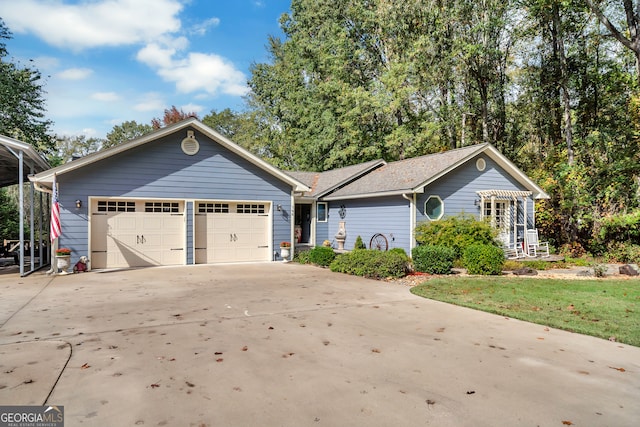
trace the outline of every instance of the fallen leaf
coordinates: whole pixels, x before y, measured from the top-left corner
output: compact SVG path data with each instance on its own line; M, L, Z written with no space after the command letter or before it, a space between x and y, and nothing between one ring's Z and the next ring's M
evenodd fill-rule
M161 386L157 383L153 383L155 384L151 384L150 387L153 388L157 388Z
M544 331L549 331L550 330L547 326L546 328L545 326Z
M248 345L247 347L246 345L242 347L242 351L247 351L248 349Z
M436 402L430 399L427 399L426 402L429 405L434 405Z
M375 353L381 353L381 351L379 349L375 348L374 347L371 351Z
M475 394L475 391L471 390L473 391L467 391L466 394L468 395Z
M624 372L627 371L623 368L620 368L609 366L609 368L616 370L620 372Z
M272 330L275 328L271 326L267 329Z
M216 362L221 363L219 362L223 362L224 359L223 358L220 358L216 359Z
M573 311L575 307L574 306L573 304L569 304L571 305L567 306L567 310Z
M567 420L563 420L562 423L564 425L573 425L573 423L572 422Z
M538 340L543 340L546 338L541 337L537 337Z
M186 385L189 387L195 387L195 384L188 382L190 381L185 381Z
M87 364L89 363L86 363L82 365L81 368L82 369L87 369L91 366Z
M215 355L221 355L224 353L220 352L214 352Z
M445 328L443 327L439 328L435 331L441 333L445 331Z

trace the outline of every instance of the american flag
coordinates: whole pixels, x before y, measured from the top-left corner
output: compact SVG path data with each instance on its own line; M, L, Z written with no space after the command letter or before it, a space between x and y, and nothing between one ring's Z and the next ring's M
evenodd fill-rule
M51 212L50 227L50 238L51 242L52 242L61 235L60 208L59 210L58 189L56 180L56 176L54 173L53 180L53 187Z

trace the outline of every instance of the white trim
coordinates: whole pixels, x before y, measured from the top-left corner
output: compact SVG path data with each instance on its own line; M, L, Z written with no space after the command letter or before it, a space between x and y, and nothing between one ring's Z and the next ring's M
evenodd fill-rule
M29 177L31 181L51 185L54 173L60 175L83 167L145 144L157 140L186 128L192 127L230 151L236 154L275 177L293 186L294 191L312 191L308 186L281 171L215 131L194 118L190 118L133 140L102 151L96 152L76 160Z
M429 196L428 196L424 203L424 213L427 218L431 221L437 221L441 219L444 215L445 208L445 204L443 200L437 195L431 195ZM440 202L440 213L437 218L431 218L427 212L427 203L433 198L438 199Z
M316 202L316 215L317 222L325 223L328 222L328 202L323 201L321 202ZM318 207L321 203L322 204L325 206L325 213L324 220L317 219L318 218L317 211Z

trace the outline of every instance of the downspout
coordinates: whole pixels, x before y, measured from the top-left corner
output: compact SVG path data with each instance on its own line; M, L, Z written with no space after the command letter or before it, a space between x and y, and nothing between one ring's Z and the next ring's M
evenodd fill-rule
M409 234L410 239L409 241L410 245L409 250L409 257L411 257L412 249L416 246L415 243L414 232L416 224L416 214L415 209L416 199L415 201L416 194L414 193L409 194L403 193L402 197L410 202L410 220L409 229L410 227Z

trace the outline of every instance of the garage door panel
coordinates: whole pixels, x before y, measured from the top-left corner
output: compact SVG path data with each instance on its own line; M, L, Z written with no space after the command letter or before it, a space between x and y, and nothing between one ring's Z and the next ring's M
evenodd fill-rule
M184 222L183 203L169 202L151 202L151 208L147 208L150 202L140 201L127 201L107 200L92 203L92 268L113 268L184 264L184 253L185 229ZM163 205L180 212L165 212Z
M268 239L270 223L270 216L264 212L268 212L269 206L263 203L239 204L230 202L212 203L204 203L198 202L199 212L196 216L196 263L234 262L241 261L265 261L271 259ZM206 216L206 222L201 216ZM202 245L206 242L206 246Z

